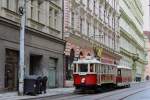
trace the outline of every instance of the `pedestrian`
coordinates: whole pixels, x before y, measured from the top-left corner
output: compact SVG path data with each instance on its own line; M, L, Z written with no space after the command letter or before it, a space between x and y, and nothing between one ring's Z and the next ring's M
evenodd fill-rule
M45 94L46 92L47 84L47 80L48 80L47 76L44 76L42 82L42 88L44 92Z

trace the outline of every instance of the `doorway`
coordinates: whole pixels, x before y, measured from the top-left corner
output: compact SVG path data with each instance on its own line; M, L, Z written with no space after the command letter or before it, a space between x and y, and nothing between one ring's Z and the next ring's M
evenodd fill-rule
M41 72L40 68L41 70L41 65L42 55L38 55L32 54L30 56L30 63L29 74L32 75L39 75Z
M75 53L74 49L71 49L70 54L70 56L66 56L66 80L72 80L73 79L73 75L72 77L73 73L72 68L72 64L75 58Z
M6 51L5 62L5 86L6 90L11 91L17 90L18 82L18 71L19 67L18 69L19 63L19 55L18 51L13 50L9 49L4 50Z
M56 76L57 60L56 58L49 58L49 62L48 71L48 88L53 88L57 87Z

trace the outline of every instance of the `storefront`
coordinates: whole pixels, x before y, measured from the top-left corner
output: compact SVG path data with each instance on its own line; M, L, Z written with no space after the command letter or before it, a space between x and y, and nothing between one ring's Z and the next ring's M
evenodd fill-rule
M66 80L72 80L73 79L72 76L73 71L72 73L73 68L71 67L73 67L72 64L74 60L76 60L84 58L87 56L91 56L94 55L93 50L92 48L84 48L75 44L71 43L72 42L68 42L66 43L65 56L65 62L66 76Z

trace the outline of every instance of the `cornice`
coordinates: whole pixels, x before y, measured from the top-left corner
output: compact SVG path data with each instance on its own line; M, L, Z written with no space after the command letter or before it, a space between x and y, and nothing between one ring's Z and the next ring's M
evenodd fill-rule
M35 34L42 37L46 39L54 40L56 42L61 44L65 44L65 41L62 39L51 35L44 32L42 32L38 30L34 29L30 27L26 26L26 30L24 31L29 32L32 34ZM20 23L15 22L13 21L0 16L0 24L1 24L14 28L19 30L20 28Z
M121 7L120 11L123 19L133 28L135 28L133 29L137 31L136 32L138 35L139 36L144 38L144 35L140 32L141 31L137 29L136 25L131 19L125 12Z
M128 38L128 41L131 41L133 45L137 45L135 46L144 51L144 49L132 36L122 28L120 28L120 30L121 36L126 37L127 40Z

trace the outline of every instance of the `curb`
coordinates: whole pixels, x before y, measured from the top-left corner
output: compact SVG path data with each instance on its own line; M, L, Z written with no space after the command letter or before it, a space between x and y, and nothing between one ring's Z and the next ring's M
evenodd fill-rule
M48 95L44 96L45 95L41 96L36 96L32 97L22 98L23 99L19 98L18 100L24 100L35 99L39 98L37 99L43 98L56 96L66 95L70 95L74 93L70 92L68 93L56 94L52 95Z

